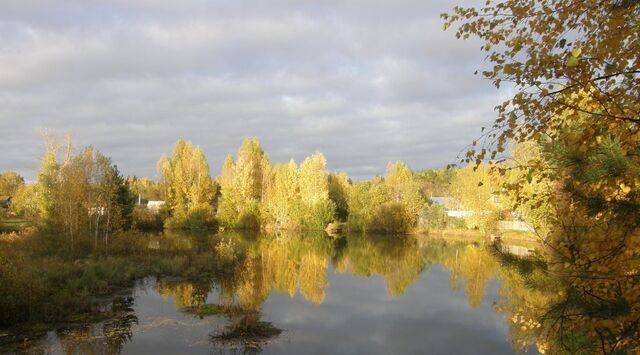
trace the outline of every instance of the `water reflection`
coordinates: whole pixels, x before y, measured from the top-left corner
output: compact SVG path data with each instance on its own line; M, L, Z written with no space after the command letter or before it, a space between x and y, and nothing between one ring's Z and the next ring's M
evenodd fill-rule
M334 267L339 272L349 272L356 276L367 277L378 275L384 278L387 292L394 296L401 296L406 290L417 278L424 269L428 261L424 256L423 252L418 246L416 240L410 237L384 236L371 236L357 235L359 236L342 237L343 250L337 255L334 261Z
M507 335L509 325L493 306L498 303L498 310L505 313L514 306L499 300L498 295L511 298L516 291L509 279L500 287L496 280L506 280L495 257L481 244L464 241L428 240L419 242L413 237L366 236L356 235L330 237L323 233L280 233L263 234L232 232L219 235L202 235L173 233L151 236L144 242L152 250L214 255L225 260L225 271L192 280L169 278L149 279L134 289L134 297L125 297L113 306L116 317L88 326L58 331L40 342L59 353L128 353L145 352L164 353L209 351L339 353L421 353L428 349L433 353L513 353ZM456 341L452 339L470 339L473 343ZM510 326L512 339L519 337Z
M120 354L125 344L132 340L134 327L138 324L138 318L133 310L134 298L129 295L116 297L108 306L108 312L112 315L109 319L92 324L84 325L74 325L61 328L49 335L48 340L54 344L45 341L37 341L33 343L29 343L27 348L14 347L13 349L7 348L2 351L12 351L39 354L59 353L70 354Z

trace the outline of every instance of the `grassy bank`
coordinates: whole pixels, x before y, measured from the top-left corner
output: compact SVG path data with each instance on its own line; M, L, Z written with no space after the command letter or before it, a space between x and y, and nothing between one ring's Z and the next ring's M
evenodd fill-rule
M122 235L115 237L109 253L90 254L80 257L69 257L69 253L51 250L53 242L46 239L51 236L32 234L5 234L0 239L0 329L5 329L2 333L13 333L35 327L40 328L58 323L93 318L100 307L99 296L109 295L118 288L131 286L133 281L148 276L177 276L189 279L208 278L220 276L228 269L214 253L199 253L181 248L179 253L166 250L149 248L150 242L144 235Z

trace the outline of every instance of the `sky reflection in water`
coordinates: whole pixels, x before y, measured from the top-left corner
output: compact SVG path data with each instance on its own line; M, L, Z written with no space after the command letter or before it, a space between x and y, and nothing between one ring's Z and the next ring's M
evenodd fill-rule
M321 235L258 238L230 235L221 237L234 239L234 248L239 251L237 266L226 279L196 283L180 280L148 278L137 283L132 291L133 301L117 319L67 331L51 332L33 347L56 353L103 353L150 354L251 352L305 354L513 354L504 315L496 312L492 304L499 302L499 282L495 277L495 265L486 258L481 247L470 243L435 240L419 243L413 239L349 237L331 238ZM220 342L212 338L234 322L255 322L260 320L284 331L280 335L253 342ZM184 312L182 308L203 303L236 305L258 313L231 316L217 315L200 317Z

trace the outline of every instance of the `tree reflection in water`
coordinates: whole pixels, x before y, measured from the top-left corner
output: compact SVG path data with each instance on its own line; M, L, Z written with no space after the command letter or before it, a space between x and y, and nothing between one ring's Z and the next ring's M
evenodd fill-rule
M444 269L449 274L449 287L465 294L469 308L479 308L492 281L497 280L499 300L494 306L495 310L505 315L513 348L523 352L534 346L539 352L562 353L562 341L585 353L594 353L588 331L574 325L572 335L554 333L560 301L565 300L567 288L547 271L544 263L536 259L511 256L494 250L483 242L430 238L417 239L411 236L346 235L329 237L323 232L309 233L276 232L263 234L234 232L211 237L169 235L157 237L160 248L168 250L174 247L182 252L195 253L215 253L216 257L226 259L223 270L189 280L160 278L154 286L165 301L171 300L177 309L188 311L199 317L216 316L227 320L225 325L210 332L209 341L214 350L259 353L264 347L283 332L262 317L263 306L272 293L296 297L318 306L326 301L330 272L353 275L362 278L379 277L384 280L387 295L402 297L422 273L434 266ZM138 320L132 308L134 298L127 296L114 302L112 308L116 317L90 326L67 329L58 332L63 353L119 353L135 333ZM620 343L635 335L618 333Z
M57 335L59 337L62 349L65 354L116 354L120 353L125 343L131 340L133 336L132 327L138 324L138 318L133 310L134 298L130 296L119 297L113 300L111 307L111 311L114 315L111 319L95 324L59 330Z
M158 292L166 298L170 296L178 308L188 308L204 304L211 289L216 285L218 304L207 308L231 318L231 324L221 331L212 334L211 339L216 346L233 344L246 349L257 349L259 345L280 334L280 330L261 320L261 308L271 293L285 294L292 298L299 294L307 301L316 304L323 304L328 283L327 273L330 263L336 273L348 273L361 277L379 276L385 280L387 294L398 297L402 296L417 279L422 272L432 265L439 264L450 272L452 288L457 289L464 285L464 291L471 307L479 307L489 282L496 277L496 262L482 245L433 239L421 244L412 236L393 236L353 235L329 237L324 232L310 233L274 232L257 236L252 233L233 232L224 236L219 243L227 243L226 238L232 239L237 259L233 270L213 282L206 280L202 282L158 282Z

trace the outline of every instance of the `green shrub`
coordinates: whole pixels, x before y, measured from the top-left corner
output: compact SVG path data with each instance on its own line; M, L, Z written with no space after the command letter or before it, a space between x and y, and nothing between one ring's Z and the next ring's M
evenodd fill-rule
M135 206L133 210L132 215L133 227L140 230L161 230L168 215L166 208L162 208L158 211L154 211L150 209L145 206Z
M239 229L250 230L260 230L260 219L255 211L247 211L240 215L235 227Z
M332 220L335 214L335 205L333 201L328 200L326 201L322 201L306 209L303 213L304 218L300 221L304 229L309 230L321 230L325 229Z
M351 213L348 217L346 225L346 230L354 232L360 232L365 230L369 220L367 216L361 213Z
M432 229L443 229L447 227L447 221L448 217L446 211L442 205L436 203L426 204L423 209L420 216L419 222L419 226L423 229L431 230Z
M469 229L466 222L464 218L452 217L447 217L446 224L446 228L451 229Z
M215 229L217 226L214 209L209 205L205 204L201 204L189 210L187 214L187 218L189 229L194 230L200 230Z
M175 214L164 221L164 228L168 229L183 230L204 230L217 228L217 224L213 208L209 205L205 204L201 204L192 208L186 212L179 211L174 213Z
M406 233L409 229L409 224L407 220L405 210L403 204L399 203L387 203L379 207L376 211L367 229L368 231L386 233Z

